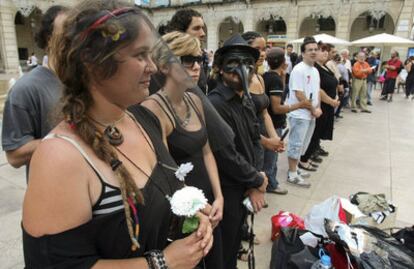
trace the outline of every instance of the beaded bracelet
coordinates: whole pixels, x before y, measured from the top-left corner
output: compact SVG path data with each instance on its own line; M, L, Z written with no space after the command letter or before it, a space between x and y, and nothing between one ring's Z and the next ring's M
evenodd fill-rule
M153 250L145 253L144 254L145 257L149 266L149 269L168 269L168 267L166 264L165 258L163 253L159 250Z

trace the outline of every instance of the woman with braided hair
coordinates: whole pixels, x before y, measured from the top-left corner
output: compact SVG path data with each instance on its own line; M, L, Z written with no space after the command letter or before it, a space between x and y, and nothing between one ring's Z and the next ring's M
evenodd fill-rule
M143 107L135 106L127 112L128 107L142 101L147 96L150 77L156 70L155 64L151 58L151 50L155 41L153 26L138 8L116 1L86 0L69 12L61 35L53 37L52 50L50 58L63 85L62 121L51 132L38 147L31 160L31 170L23 207L23 243L26 268L194 268L201 258L207 254L212 244L212 230L207 216L197 212L200 223L198 230L183 239L178 239L177 227L179 220L173 216L167 198L184 185L174 175L176 165L163 144L160 126L154 115Z

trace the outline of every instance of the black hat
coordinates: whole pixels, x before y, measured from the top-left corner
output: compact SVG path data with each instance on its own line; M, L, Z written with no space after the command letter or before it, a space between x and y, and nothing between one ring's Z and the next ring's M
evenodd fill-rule
M245 52L250 55L254 58L255 62L259 59L260 54L259 50L256 49L248 45L248 43L244 40L240 34L235 34L225 41L222 47L215 52L215 57L214 61L216 65L220 66L223 58L227 52L236 50L241 52Z

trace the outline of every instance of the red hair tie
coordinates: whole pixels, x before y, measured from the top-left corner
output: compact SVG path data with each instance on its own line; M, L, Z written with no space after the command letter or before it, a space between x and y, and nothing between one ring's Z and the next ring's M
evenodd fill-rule
M83 32L81 35L82 42L83 41L84 41L90 33L100 25L102 24L111 18L134 10L133 8L127 7L122 7L124 8L119 8L112 11L108 11L108 14L104 15L98 19L84 31Z

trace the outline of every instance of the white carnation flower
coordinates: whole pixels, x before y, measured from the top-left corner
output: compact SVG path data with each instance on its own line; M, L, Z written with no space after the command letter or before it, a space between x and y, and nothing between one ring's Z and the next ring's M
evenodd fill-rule
M207 200L202 190L191 186L187 186L175 192L170 200L171 208L173 213L178 216L182 216L191 217L195 215L199 211L205 208L206 204L207 204Z
M194 167L192 163L190 162L186 162L188 163L184 163L179 166L175 173L175 175L179 180L184 182L185 178L186 177L188 173L192 171Z

